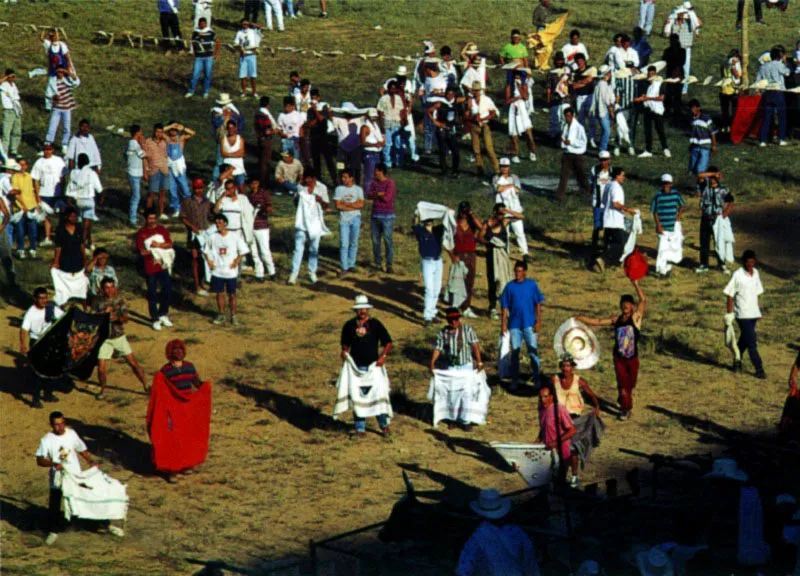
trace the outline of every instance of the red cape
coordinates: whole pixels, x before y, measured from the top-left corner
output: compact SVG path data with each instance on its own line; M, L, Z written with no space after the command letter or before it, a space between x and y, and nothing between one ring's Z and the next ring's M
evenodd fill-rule
M147 415L147 429L153 448L152 458L157 472L175 473L196 466L205 461L208 451L211 410L211 382L204 382L196 392L181 392L159 371L153 379Z
M741 95L738 97L736 113L731 130L731 140L733 144L738 144L744 140L747 136L757 136L762 122L762 113L760 109L761 94L755 94L753 95Z

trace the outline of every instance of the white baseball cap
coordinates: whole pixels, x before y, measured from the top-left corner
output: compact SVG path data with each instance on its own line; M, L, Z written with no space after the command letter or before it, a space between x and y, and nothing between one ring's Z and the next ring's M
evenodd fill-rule
M510 159L505 157L499 160L499 165L502 166L510 166L511 164Z
M610 152L606 151L600 151L598 155L599 159L603 160L604 159L610 159L611 155Z
M663 174L661 177L661 182L664 183L672 183L673 181L673 177L669 174Z

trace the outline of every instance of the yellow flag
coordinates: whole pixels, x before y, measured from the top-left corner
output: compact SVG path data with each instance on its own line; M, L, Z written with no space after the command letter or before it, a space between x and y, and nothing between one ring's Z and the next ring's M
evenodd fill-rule
M551 66L549 63L555 41L564 28L570 12L566 12L539 32L528 36L528 46L533 50L535 67L540 70L549 70Z

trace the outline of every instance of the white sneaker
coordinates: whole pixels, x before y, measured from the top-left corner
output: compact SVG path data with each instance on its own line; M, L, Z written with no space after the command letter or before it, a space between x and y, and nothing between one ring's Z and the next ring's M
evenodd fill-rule
M520 162L520 160L518 156L514 156L511 158L511 162L515 164L519 164Z
M309 273L309 281L313 284L314 284L318 281L316 273Z
M109 525L108 529L110 534L120 538L124 537L125 533L123 529L117 526L111 525Z
M788 146L788 143L786 141L782 140L780 140L778 145L781 146Z
M635 156L636 154L635 148L632 146L631 145L628 149L628 152L629 156Z
M619 147L615 147L613 151L613 155L616 157L619 157L620 153L620 149Z
M203 99L208 99L209 95L208 93L204 93L202 96Z
M36 258L37 254L36 250L30 249L28 252L29 257L32 258Z
M62 145L62 156L66 156L68 151L68 146L66 145Z
M22 260L26 258L26 255L24 250L18 250L17 257L18 255L18 259Z
M172 214L172 218L176 219L180 219L181 217L181 215L180 210L179 210Z
M164 315L159 318L159 321L163 326L168 327L173 327L174 325L168 317L168 316Z
M766 142L760 142L759 147L763 148L767 146Z
M242 97L243 99L247 97L247 94L245 92L241 92L240 95L241 99Z
M184 97L188 99L193 97L194 95L194 93L192 92L189 92L185 93Z
M497 320L500 318L499 314L496 309L492 309L490 313L490 318L493 320Z
M471 134L467 133L468 134L464 134L461 139L463 141L470 141L471 139Z
M293 274L295 273L291 274L287 281L287 284L290 285L295 285L297 281L297 274Z
M672 157L671 151L668 149L664 149L664 151L663 152L665 157L670 158Z
M207 297L209 296L209 292L204 289L200 289L195 293L199 296L203 297Z
M651 152L645 151L638 155L638 158L649 158L653 157L653 154Z
M572 475L569 483L570 487L574 488L578 487L579 483L579 477L576 475Z
M260 96L256 93L253 93L252 96L254 99L258 99L259 97Z
M169 217L164 213L163 213L159 216L159 220L164 221L170 220L169 219Z
M478 315L474 313L471 309L472 308L468 308L462 312L462 316L466 318L475 319L473 318L478 318Z
M589 142L591 148L597 148L597 145L594 139L595 138L591 138Z
M421 157L417 154L416 154L412 156L412 161L415 162L419 162L420 158Z
M46 538L45 543L45 544L49 546L55 543L58 538L58 534L56 533L50 532Z
M537 157L535 153L530 153L529 156L529 160L533 162L535 162L537 161Z
M161 322L157 320L158 321L153 322L152 325L153 330L157 331L161 331L162 330L162 326Z
M53 246L53 241L49 239L46 239L42 241L40 245L42 247L46 247Z

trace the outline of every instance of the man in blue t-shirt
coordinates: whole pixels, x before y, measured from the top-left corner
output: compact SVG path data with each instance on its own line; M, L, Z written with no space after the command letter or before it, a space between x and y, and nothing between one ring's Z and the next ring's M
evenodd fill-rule
M506 284L500 299L502 311L502 333L510 332L512 355L511 359L512 363L511 370L512 377L511 390L516 390L519 376L519 356L523 338L524 338L531 363L533 380L538 384L539 370L540 363L538 355L538 338L541 315L541 305L545 299L535 280L525 278L528 266L525 261L520 261L515 264L514 270L515 280Z

